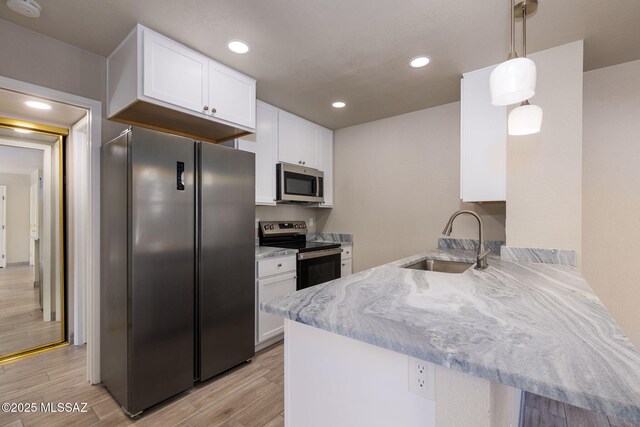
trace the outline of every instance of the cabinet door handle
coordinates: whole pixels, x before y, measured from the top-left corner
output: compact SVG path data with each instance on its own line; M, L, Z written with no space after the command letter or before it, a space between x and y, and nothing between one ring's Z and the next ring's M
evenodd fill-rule
M303 161L302 164L305 165L306 163L307 162Z
M342 266L346 266L346 264L344 263L342 263Z
M300 164L302 164L302 161L297 162Z
M211 109L211 113L214 114L217 112L217 109L213 107Z
M282 267L282 265L280 262L277 266L278 268Z
M209 108L206 104L203 108L204 111L208 111Z

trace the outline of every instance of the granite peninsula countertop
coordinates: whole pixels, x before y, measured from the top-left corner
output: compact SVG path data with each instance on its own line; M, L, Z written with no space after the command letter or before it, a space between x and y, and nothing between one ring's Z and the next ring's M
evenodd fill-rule
M475 252L447 249L428 252L383 265L263 303L261 310L325 330L490 380L578 406L640 423L640 355L578 272L570 266L511 262L490 255L488 269L483 271L470 269L461 274L446 274L399 268L427 258L475 262Z

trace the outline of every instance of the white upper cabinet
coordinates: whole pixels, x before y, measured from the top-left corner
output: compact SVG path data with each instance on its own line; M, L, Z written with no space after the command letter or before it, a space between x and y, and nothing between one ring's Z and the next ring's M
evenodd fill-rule
M203 113L209 96L209 78L208 74L209 62L208 58L156 33L146 30L143 35L143 46L144 58L143 95L191 110Z
M504 201L506 197L507 111L506 106L495 106L491 104L489 85L489 77L494 66L463 74L461 85L461 199L466 202Z
M277 161L295 164L300 164L301 159L299 147L300 140L298 135L299 123L300 118L281 110L279 111L278 126L278 151Z
M299 117L281 110L279 112L279 120L278 161L294 164L303 165L313 168L318 168L318 142L320 127Z
M333 207L333 131L325 128L320 128L320 134L318 151L319 155L319 163L318 168L324 172L324 203L320 203L320 207Z
M237 144L238 149L255 153L256 205L275 205L276 190L275 186L276 170L276 150L278 139L278 109L261 101L257 101L256 134L251 135L238 139Z
M209 67L209 107L212 115L217 118L251 128L256 128L256 81L230 68L210 60Z
M129 35L107 59L108 117L123 122L153 128L215 142L241 136L255 131L256 110L255 88L257 81L138 24Z
M276 163L281 162L303 165L318 169L324 172L323 188L325 201L319 207L333 207L333 131L312 123L261 101L257 101L256 116L256 134L239 138L232 144L224 144L246 151L255 153L256 169L256 205L276 205Z
M299 123L299 148L300 158L303 165L313 168L318 168L318 142L320 130L319 126L305 120L301 119Z

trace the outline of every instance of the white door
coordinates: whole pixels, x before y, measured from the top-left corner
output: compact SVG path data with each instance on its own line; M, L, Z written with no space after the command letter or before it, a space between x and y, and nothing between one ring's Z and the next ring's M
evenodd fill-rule
M258 303L260 304L269 300L292 293L296 291L296 277L294 272L289 274L266 279L258 280ZM263 312L259 310L258 317L258 328L257 341L261 342L277 335L284 331L284 318Z
M209 59L171 40L151 31L145 29L143 33L143 95L197 112L204 112L208 97L208 71Z
M284 111L280 110L278 113L278 161L294 164L301 164L302 159L299 153L299 146L300 142L299 137L299 123L301 119Z
M249 77L214 61L209 61L209 107L211 115L219 119L252 129L256 129L256 97L255 93L256 85L256 81Z
M275 187L276 164L275 153L277 144L278 126L278 111L275 107L257 100L256 133L242 138L238 139L238 148L242 150L255 153L256 204L261 205L275 205L275 198L276 194Z
M300 151L302 163L305 166L318 169L318 152L319 126L305 120L300 120L299 125L299 137Z
M0 258L0 268L6 268L6 186L0 186Z
M333 131L325 128L320 128L320 139L318 148L319 156L319 163L318 168L324 172L324 202L319 207L333 207Z

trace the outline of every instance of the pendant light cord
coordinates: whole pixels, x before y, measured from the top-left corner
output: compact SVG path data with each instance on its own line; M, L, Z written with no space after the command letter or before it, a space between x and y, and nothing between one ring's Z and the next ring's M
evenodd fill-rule
M508 59L512 59L518 57L517 53L515 49L515 20L513 0L509 0L510 15L511 33L511 39L510 52L508 56Z
M523 57L527 58L526 57L527 55L526 46L526 32L527 34L526 25L526 16L527 10L526 5L526 1L523 1L522 11L523 27Z

